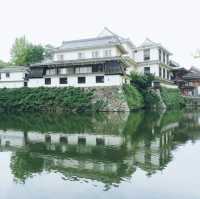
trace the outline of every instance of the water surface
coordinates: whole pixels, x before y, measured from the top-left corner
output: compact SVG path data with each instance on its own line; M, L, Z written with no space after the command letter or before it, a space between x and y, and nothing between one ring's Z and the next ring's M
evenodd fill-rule
M150 199L175 199L179 198L184 199L199 199L200 197L200 125L200 112L174 111L162 113L155 112L121 113L111 113L70 115L64 114L0 114L0 199L11 199L15 198L26 199L56 199L75 198L99 199L106 198L121 199L125 198Z

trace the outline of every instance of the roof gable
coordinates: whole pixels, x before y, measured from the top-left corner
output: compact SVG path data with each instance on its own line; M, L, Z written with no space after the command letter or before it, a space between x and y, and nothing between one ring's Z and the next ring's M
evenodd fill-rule
M123 43L129 43L130 46L134 46L130 40L119 36L111 31L107 28L104 28L102 32L96 37L84 39L68 41L63 41L62 45L55 50L54 52L69 51L78 50L82 50L92 48L110 47L115 46L120 49L121 52L123 53L127 53L124 47L123 48Z
M138 47L145 47L154 46L158 46L159 44L154 42L148 38L144 39L146 40Z
M161 48L170 55L172 55L172 53L168 51L165 47L162 46L162 44L154 42L148 38L146 38L144 42L138 47L137 48L138 50L142 50L146 48L154 48L158 47Z

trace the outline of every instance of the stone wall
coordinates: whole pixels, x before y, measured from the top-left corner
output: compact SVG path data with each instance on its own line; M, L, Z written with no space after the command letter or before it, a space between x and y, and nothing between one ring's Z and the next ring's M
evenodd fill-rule
M94 96L92 102L95 103L99 101L103 102L103 104L100 109L99 111L119 111L123 112L130 111L130 109L129 109L125 94L124 95L123 88L120 86L113 86L111 87L102 87L88 88L86 89L90 89L94 91Z

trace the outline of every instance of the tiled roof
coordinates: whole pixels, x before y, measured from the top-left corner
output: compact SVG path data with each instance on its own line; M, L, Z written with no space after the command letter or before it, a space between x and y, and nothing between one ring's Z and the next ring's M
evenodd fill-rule
M188 73L182 77L184 78L182 79L199 79L200 81L200 70L199 69L195 67L191 67Z
M187 73L187 74L183 76L183 79L200 79L200 72L191 72Z
M106 58L98 58L82 59L73 60L61 61L54 61L44 62L33 64L30 66L31 68L36 67L53 66L58 65L66 65L64 66L71 65L69 66L74 65L84 65L94 63L101 63L109 61L123 61L127 60L127 58L119 57L108 57Z
M27 67L19 66L8 66L4 68L2 68L1 67L0 72L24 72L28 70L28 68Z
M84 49L96 47L102 47L113 46L117 46L115 45L121 46L121 41L118 37L114 36L106 36L104 37L98 37L86 39L76 40L68 41L64 41L62 45L56 49L58 50L56 51L75 50Z

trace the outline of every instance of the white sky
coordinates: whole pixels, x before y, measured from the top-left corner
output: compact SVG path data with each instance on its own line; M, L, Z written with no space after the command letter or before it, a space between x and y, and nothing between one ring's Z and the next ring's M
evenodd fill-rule
M33 43L50 44L57 46L64 40L78 39L96 36L105 26L114 32L124 37L130 37L135 45L139 45L147 37L156 42L160 42L175 55L172 58L186 67L193 65L200 66L200 60L193 59L192 55L198 47L200 49L200 0L5 0L0 1L0 23L1 27L0 42L0 59L9 60L10 49L16 37L24 35Z

